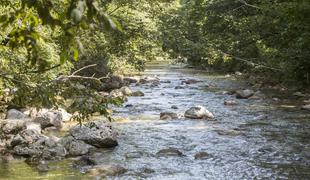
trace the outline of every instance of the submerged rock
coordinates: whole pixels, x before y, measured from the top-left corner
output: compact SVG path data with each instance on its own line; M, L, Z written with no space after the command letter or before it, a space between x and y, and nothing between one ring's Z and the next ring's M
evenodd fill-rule
M135 96L139 97L140 96L144 96L145 94L141 91L136 91L132 93L131 96Z
M242 134L241 132L236 130L232 130L218 129L219 130L215 130L219 135L230 136L238 136Z
M125 156L127 159L140 158L145 154L142 152L137 151L135 152L130 152L125 154Z
M194 156L196 160L201 160L209 158L211 156L206 152L197 152L199 153L195 154L195 156Z
M169 80L164 80L160 81L160 83L171 83L171 81Z
M245 90L240 90L236 91L236 98L241 99L246 99L254 95L254 91L252 90L247 89Z
M117 176L123 174L127 172L127 169L119 165L98 165L86 171L86 173L90 174L92 176Z
M186 118L195 119L213 118L214 118L214 115L204 107L202 106L194 106L196 107L192 107L186 111L184 115Z
M41 161L36 167L37 170L42 173L44 172L48 172L50 169L49 165L44 161Z
M224 102L224 106L225 105L229 106L238 105L238 102L231 100L225 100Z
M183 156L183 153L177 149L175 148L169 148L167 149L163 149L157 152L157 155L160 156Z
M180 118L178 116L178 114L171 112L163 112L161 113L160 114L160 119L163 120L176 119Z
M177 86L175 87L176 91L178 89L185 89L185 87L183 86Z
M204 81L193 79L187 79L189 80L185 80L180 83L183 84L196 84L197 83L202 82Z
M98 164L97 160L95 159L96 158L88 155L85 155L81 157L72 164L77 167L89 166L93 166Z
M171 106L172 109L177 109L179 108L175 105Z
M94 146L98 148L107 148L114 147L118 145L118 143L116 139L117 134L111 126L99 121L95 121L93 122L89 122L84 125L80 126L78 125L70 129L70 134L74 139L83 141L88 144Z
M27 115L22 112L15 109L11 109L9 110L8 110L6 115L6 119L22 119L27 118Z

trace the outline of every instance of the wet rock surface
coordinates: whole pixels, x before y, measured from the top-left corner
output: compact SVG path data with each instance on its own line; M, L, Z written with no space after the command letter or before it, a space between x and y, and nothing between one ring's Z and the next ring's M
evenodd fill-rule
M236 98L242 99L246 99L249 98L254 95L255 92L252 90L247 89L245 90L240 90L236 91Z
M194 158L197 160L201 160L208 159L210 157L209 153L205 152L197 152L199 153L195 154Z
M87 173L90 174L92 176L106 177L107 176L118 176L125 173L127 170L123 167L119 165L99 165L87 170L86 174Z
M163 112L161 113L160 114L160 118L161 120L165 120L178 119L179 117L177 113L171 112Z
M29 130L24 130L15 136L10 144L10 145L12 149L12 153L16 155L23 156L27 158L38 158L46 160L58 160L66 156L66 151L64 147L58 143L53 139L45 136L41 134L34 130L31 130L27 129Z
M69 133L72 137L76 140L82 141L90 145L94 146L98 148L108 148L117 146L118 144L117 139L116 141L117 134L112 127L112 126L106 124L106 123L98 121L93 121L95 122L90 122L85 124L81 126L78 125L71 129Z
M160 156L183 156L183 153L179 150L175 148L166 148L168 149L163 149L157 152L157 155Z
M195 119L201 119L212 118L210 119L214 118L214 115L204 107L202 106L197 106L193 107L189 108L191 109L186 110L184 115L186 118Z
M22 119L27 118L27 115L22 112L15 109L12 109L8 110L8 111L6 115L6 119Z

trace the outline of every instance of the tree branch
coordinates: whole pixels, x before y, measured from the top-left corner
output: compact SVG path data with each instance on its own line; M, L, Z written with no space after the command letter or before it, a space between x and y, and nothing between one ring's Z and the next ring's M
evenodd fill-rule
M262 67L266 69L275 70L273 71L283 72L283 70L281 69L275 68L261 64L258 64L251 61L247 59L242 58L231 55L220 50L218 51L224 55L229 56L237 60L245 62L249 64L252 64L256 66Z
M82 71L91 67L97 66L97 64L90 64L92 65L88 65L77 70L72 73L71 75L74 75L80 72L81 71Z
M247 6L258 9L262 9L260 7L250 4L249 4L244 0L238 0L238 1Z

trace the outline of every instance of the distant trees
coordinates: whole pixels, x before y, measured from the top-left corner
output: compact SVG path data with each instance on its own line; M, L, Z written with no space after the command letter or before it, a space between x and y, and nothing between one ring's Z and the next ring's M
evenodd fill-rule
M164 23L162 27L164 43L164 48L168 51L175 57L181 56L193 64L201 64L225 69L229 71L236 70L241 70L259 73L270 73L274 79L284 81L298 81L305 85L310 84L309 74L310 72L310 48L309 44L310 38L310 2L306 0L297 1L297 0L272 1L266 0L238 0L234 1L220 0L213 1L207 0L196 0L192 1L181 1L181 6L161 17Z

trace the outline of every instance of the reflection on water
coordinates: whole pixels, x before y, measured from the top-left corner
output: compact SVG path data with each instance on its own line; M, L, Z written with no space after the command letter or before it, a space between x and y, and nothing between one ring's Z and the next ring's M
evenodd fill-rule
M198 71L175 68L171 69L159 67L153 67L145 72L146 75L157 76L163 81L170 79L171 83L163 83L152 88L149 84L131 87L135 90L140 90L145 93L145 97L130 97L127 103L133 105L126 108L116 108L117 116L129 117L128 121L115 122L115 126L119 131L119 146L113 150L105 150L95 154L97 161L103 164L118 164L127 168L129 172L116 178L123 179L131 178L166 179L307 179L310 175L310 132L309 113L292 108L283 107L280 103L274 104L269 100L236 100L234 96L222 95L217 91L227 91L245 88L245 83L238 81L233 78L226 78L222 75L208 74ZM51 169L49 173L41 175L24 163L19 162L0 165L0 179L22 179L28 178L71 179L87 178L87 176L71 167L71 161L67 160L50 164ZM163 121L159 120L159 112L170 111L181 113L193 105L202 105L207 107L216 117L214 121L191 120L177 120ZM171 147L176 148L186 155L181 157L160 157L156 155L157 151ZM203 80L203 82L191 85L182 89L175 89L176 85L180 87L182 79L191 79L191 78ZM194 155L199 152L207 152L210 156L203 160L195 160ZM239 105L235 106L225 106L223 102L231 99L238 101ZM272 97L274 92L267 92L266 97ZM171 106L177 106L179 109L172 109Z

